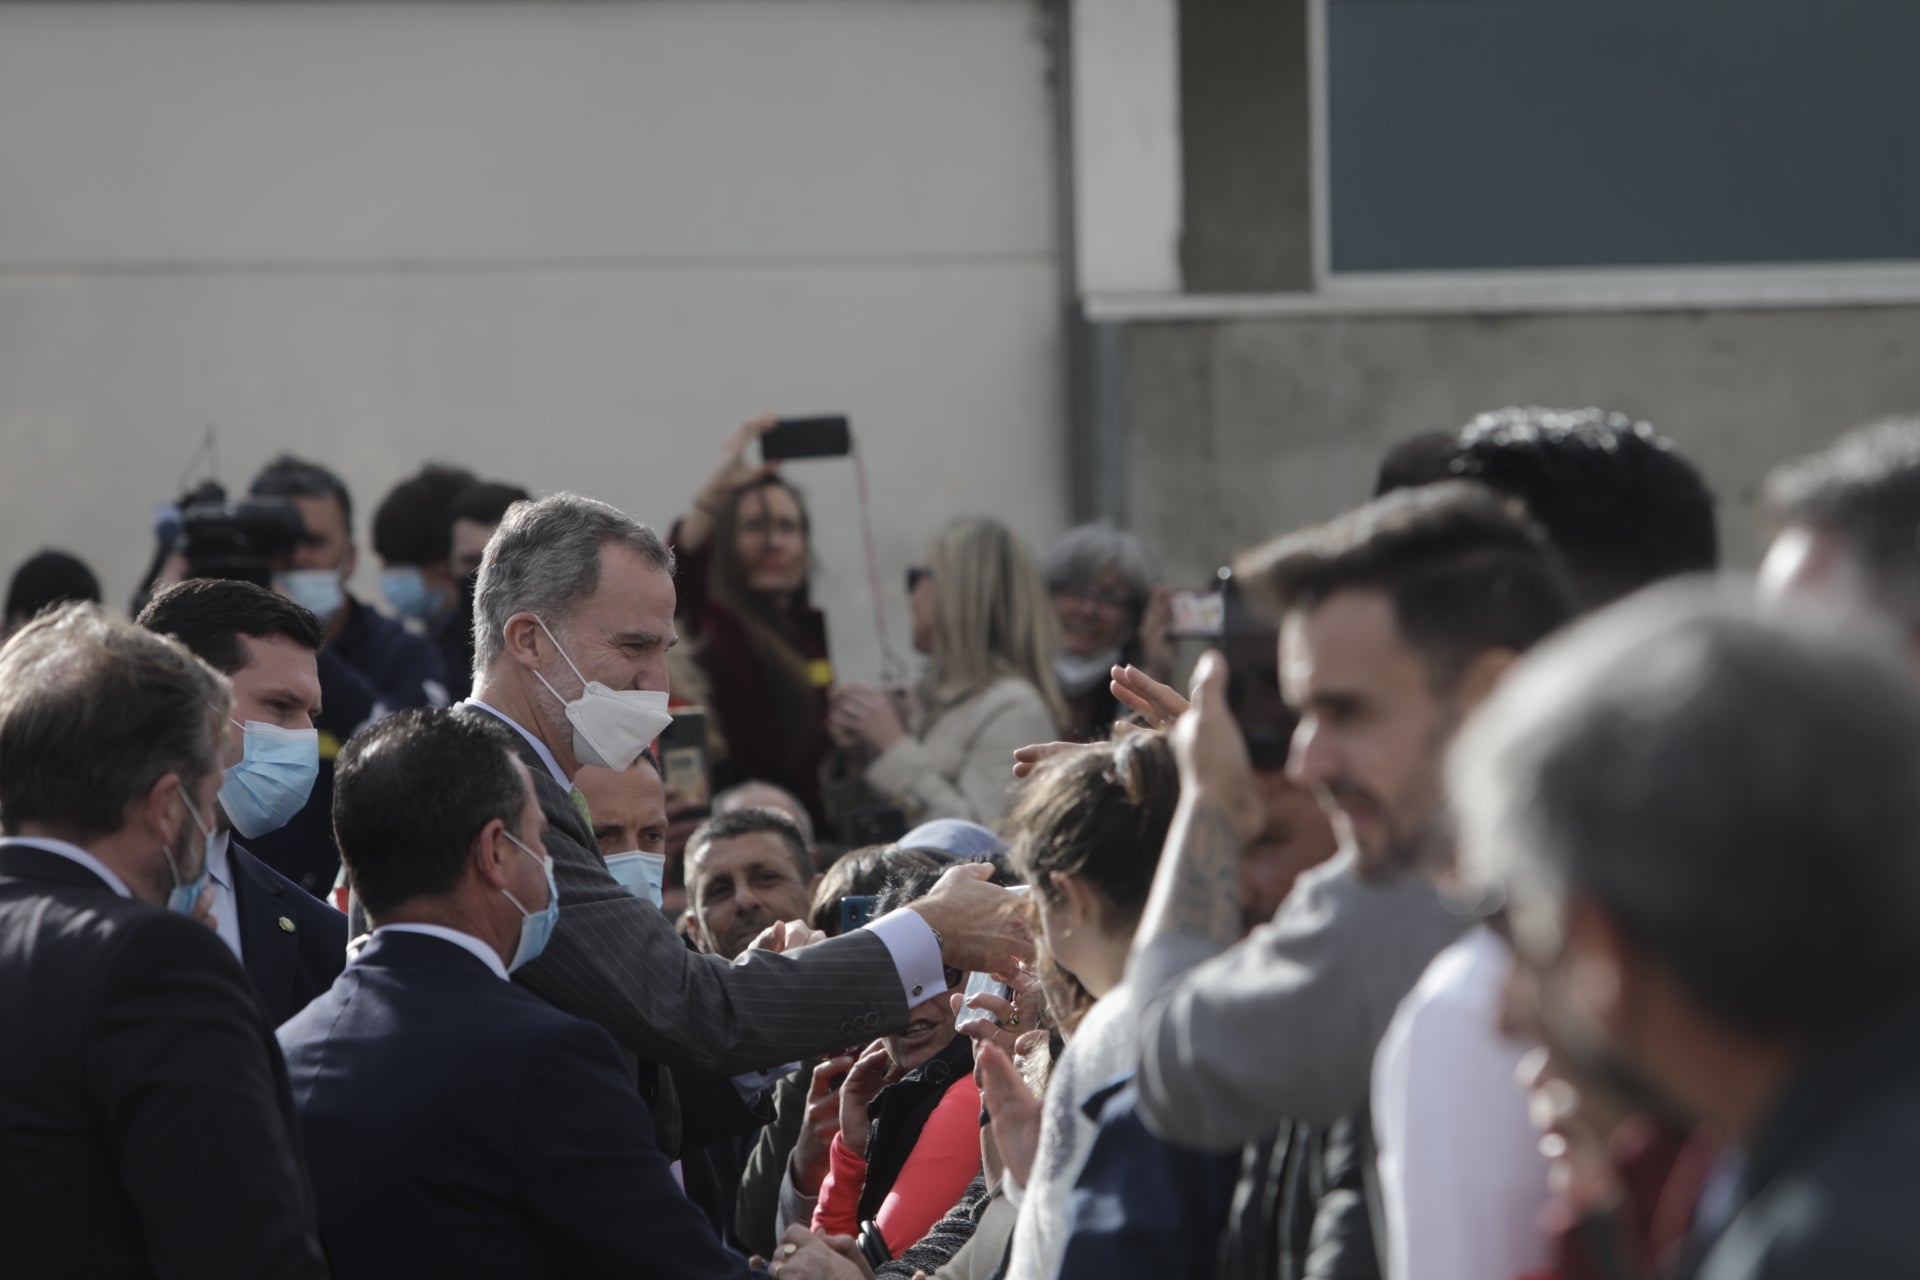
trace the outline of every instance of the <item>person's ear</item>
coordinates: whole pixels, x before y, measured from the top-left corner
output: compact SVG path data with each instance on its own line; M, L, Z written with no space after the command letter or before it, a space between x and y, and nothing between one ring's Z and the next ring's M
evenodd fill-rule
M533 613L525 611L510 616L503 629L503 649L513 660L526 669L536 670L540 667L539 641L544 634Z
M488 887L497 891L508 889L507 861L517 850L505 834L506 824L502 819L493 819L476 835L470 848L470 857L477 874Z
M343 581L351 578L357 569L357 546L349 539L344 559L340 570Z
M1099 896L1081 876L1067 872L1056 870L1048 873L1049 883L1066 906L1070 929L1074 931L1099 926L1101 917Z
M1470 662L1455 683L1454 698L1463 715L1472 712L1496 689L1521 656L1517 651L1504 648L1484 650Z
M180 799L183 783L179 774L169 771L156 780L145 793L135 798L128 810L129 825L143 827L170 846L175 842L186 816Z

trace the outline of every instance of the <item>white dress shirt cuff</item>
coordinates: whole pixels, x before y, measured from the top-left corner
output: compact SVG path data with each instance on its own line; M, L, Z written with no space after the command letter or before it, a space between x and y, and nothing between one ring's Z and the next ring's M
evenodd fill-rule
M947 984L938 941L933 930L917 912L903 907L869 923L866 928L881 939L888 948L902 983L907 1005L910 1009L946 990Z

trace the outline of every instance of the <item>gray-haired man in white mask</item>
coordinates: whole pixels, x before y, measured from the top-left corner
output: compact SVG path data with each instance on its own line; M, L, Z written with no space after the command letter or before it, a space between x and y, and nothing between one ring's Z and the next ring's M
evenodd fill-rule
M840 938L816 943L798 922L734 963L689 952L663 913L616 883L596 847L587 805L571 780L583 764L626 769L669 722L667 652L676 641L673 554L653 530L603 503L569 493L513 506L487 547L476 588L474 693L464 712L497 717L513 728L548 824L546 840L560 892L559 924L546 950L514 977L558 1007L601 1023L641 1064L662 1147L671 1155L703 1144L699 1116L682 1117L666 1069L733 1077L864 1041L905 1026L908 1009L945 987L943 968L998 971L1029 947L1018 899L984 880L985 866L955 867L929 897Z

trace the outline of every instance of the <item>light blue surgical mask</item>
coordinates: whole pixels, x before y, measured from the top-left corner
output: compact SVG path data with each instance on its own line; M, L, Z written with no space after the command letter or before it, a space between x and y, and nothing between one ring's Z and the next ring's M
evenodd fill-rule
M381 572L379 580L381 595L400 618L421 622L431 621L440 612L438 595L428 586L421 568L405 565L388 567Z
M614 879L633 896L647 900L657 907L662 906L665 863L665 854L633 851L606 858L606 867Z
M551 862L527 847L509 831L502 831L517 848L541 864L545 873L550 900L543 911L531 912L509 892L502 890L523 916L520 937L515 953L507 967L509 974L538 957L546 947L556 926L559 913L558 895Z
M297 604L313 613L325 624L344 606L344 590L337 570L327 569L291 570L273 575L274 588Z
M292 730L253 720L244 723L232 721L244 734L244 759L227 769L217 798L231 823L244 837L254 838L282 827L306 804L320 769L318 734L314 729Z
M203 822L182 786L181 798L194 825L203 836L202 865L198 876L190 882L181 880L180 864L171 848L163 844L162 849L176 883L168 898L167 909L183 915L191 915L210 875L206 854L212 834L211 828Z

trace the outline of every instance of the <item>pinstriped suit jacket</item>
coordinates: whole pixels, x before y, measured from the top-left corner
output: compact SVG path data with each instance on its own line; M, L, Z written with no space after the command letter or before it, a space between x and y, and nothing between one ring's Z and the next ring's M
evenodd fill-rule
M558 1008L603 1025L625 1051L670 1069L731 1076L827 1053L904 1028L909 1005L886 943L864 930L808 947L792 957L755 951L734 962L690 951L665 914L614 882L568 791L560 787L529 743L509 733L532 778L547 825L546 841L562 903L556 930L540 957L518 969L513 977ZM655 1107L663 1149L678 1151L680 1126L675 1106L657 1097ZM495 717L472 708L460 714Z

